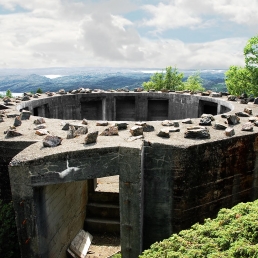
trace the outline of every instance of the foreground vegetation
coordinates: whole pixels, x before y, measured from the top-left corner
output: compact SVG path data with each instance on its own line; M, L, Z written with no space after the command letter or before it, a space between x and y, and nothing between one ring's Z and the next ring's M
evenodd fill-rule
M240 95L243 93L250 95L258 96L258 35L248 40L243 52L245 60L245 67L234 66L230 66L229 70L225 73L226 77L225 82L229 93L235 95Z
M162 258L201 257L215 258L232 257L258 257L258 199L254 203L241 203L230 209L221 209L216 219L206 219L203 225L198 224L193 225L190 230L183 230L178 234L174 234L169 238L162 241L154 243L149 250L144 251L140 258Z
M14 211L12 203L13 202L5 203L0 199L0 226L1 224L0 231L0 257L7 258L16 258L20 257L20 254L18 241L17 232L16 228Z

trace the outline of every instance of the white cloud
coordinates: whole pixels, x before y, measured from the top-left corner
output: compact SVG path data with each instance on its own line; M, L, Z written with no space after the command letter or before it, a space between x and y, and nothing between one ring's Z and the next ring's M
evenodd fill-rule
M173 28L183 27L190 26L195 26L201 23L201 19L195 15L192 11L188 9L180 8L179 6L172 4L166 4L160 3L156 6L152 5L147 5L143 6L143 9L152 15L152 18L143 20L143 25L148 26L156 27L157 29L161 31Z
M119 16L111 15L108 13L95 13L91 15L91 19L84 22L81 27L81 31L82 39L81 43L84 49L88 50L90 48L93 52L95 57L106 58L114 61L117 60L132 59L130 58L135 57L142 58L142 54L138 47L140 40L139 36L135 29L129 26L133 24L129 21Z
M52 0L39 1L23 0L5 0L0 2L0 6L14 10L17 4L29 11L4 15L0 15L1 32L0 37L0 47L1 51L0 66L29 68L30 67L73 66L107 66L130 67L165 67L171 65L180 68L191 68L195 69L208 68L228 68L230 64L243 65L242 50L248 38L238 38L224 39L203 43L187 44L179 40L165 39L154 40L141 37L137 27L138 22L133 22L125 18L124 13L136 10L136 6L127 0L121 4L121 0L98 1ZM236 22L246 22L257 9L257 4L251 4L251 0L247 0L251 7L249 11L247 7L244 16L240 9L244 4L239 1L185 0L174 0L152 5L146 5L142 8L152 16L148 19L144 18L145 27L139 29L147 29L154 27L158 31L182 27L191 27L196 29L206 27L212 27L218 18L229 19ZM204 19L202 14L213 15L213 19ZM245 21L242 19L245 15L249 15Z

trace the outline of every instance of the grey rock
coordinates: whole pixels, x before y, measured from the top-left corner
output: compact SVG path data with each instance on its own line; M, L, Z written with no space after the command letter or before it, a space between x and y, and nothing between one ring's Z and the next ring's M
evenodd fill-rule
M85 89L85 93L91 93L93 91L91 89L87 88Z
M40 136L47 135L49 134L49 131L45 129L39 129L35 131L35 135L36 134Z
M116 122L114 126L117 126L118 128L118 130L122 130L127 129L128 124L125 122Z
M209 95L212 97L222 97L221 93L213 92Z
M215 124L213 126L214 129L219 130L224 130L228 127L227 126L221 123L215 122Z
M91 132L86 135L84 142L86 144L96 143L98 135L98 131L94 131L96 132Z
M89 133L88 132L88 128L85 126L80 126L74 133L75 137L81 135Z
M43 117L38 117L35 121L34 119L34 124L40 124L45 123L45 121Z
M245 107L244 112L250 115L252 115L252 109L248 108L246 108Z
M221 118L226 118L226 119L231 115L227 114L221 114Z
M243 112L239 111L241 112L236 112L235 115L241 117L247 117L251 116L247 113Z
M237 97L234 95L228 95L228 98L227 96L228 101L236 101Z
M113 136L118 135L118 127L116 126L112 126L108 128L103 131L100 135L103 136Z
M172 127L174 128L168 128L169 132L180 132L180 128L176 128Z
M141 126L133 126L130 130L130 132L132 136L136 136L143 135L143 127Z
M253 124L250 122L248 122L242 125L242 129L240 130L245 131L253 131Z
M256 126L258 126L258 121L255 121L254 124Z
M108 125L108 121L98 121L97 123L96 121L96 126L107 126Z
M130 142L137 140L142 139L145 137L142 135L138 135L140 136L131 136L126 140L129 142Z
M87 125L88 123L87 119L84 118L82 122L83 125Z
M242 104L248 104L248 99L244 98L246 99L240 99L239 103Z
M189 118L182 120L182 123L187 124L192 124L192 120Z
M16 116L14 122L13 126L14 125L16 127L21 125L22 123L20 116Z
M178 121L174 121L173 127L174 126L175 127L179 127L179 122Z
M20 115L21 120L29 120L30 118L31 112L26 110L23 110Z
M33 98L38 98L38 96L39 95L35 94L34 93Z
M162 129L158 132L157 136L165 138L169 138L170 137L169 130L170 129Z
M254 104L258 104L258 98L257 96L254 100Z
M45 129L46 127L46 125L42 124L38 125L33 129L36 130Z
M70 139L76 138L75 137L75 127L73 126L69 126L69 129L67 133L67 137L65 138Z
M210 92L203 92L202 91L201 96L210 96Z
M66 130L64 131L69 130L70 123L69 125L69 123L65 123L62 128L62 130Z
M240 122L240 118L238 116L234 115L230 115L227 117L227 121L229 125L235 125L239 123Z
M252 123L254 123L258 118L258 117L249 117L248 121Z
M165 120L160 123L164 126L173 126L174 124L174 122L170 120Z
M62 138L57 136L49 135L47 135L43 140L43 146L46 147L55 147L61 144L62 140Z
M188 138L201 139L205 139L210 138L210 134L208 129L204 127L200 127L196 126L197 127L187 128L187 130L184 134L184 138Z
M5 105L1 104L0 104L0 110L4 110L9 108Z
M146 124L146 122L136 122L135 125L141 126L145 126Z
M15 130L17 129L9 129L8 131L7 129L6 137L9 138L20 136L23 135Z
M17 113L11 113L6 115L8 119L9 118L14 118L21 115Z
M208 117L204 117L200 119L199 125L206 126L210 126L211 124L211 119Z
M235 133L234 128L228 127L227 129L226 127L225 134L226 136L231 137L234 135L235 135Z
M210 118L211 121L214 121L215 120L213 115L211 114L202 114L201 118L205 118L206 117Z
M57 92L62 95L67 93L66 92L64 89L63 89L61 89Z
M0 122L4 122L4 120L2 116L0 116Z
M150 132L154 131L154 126L147 124L146 123L143 127L143 132Z
M26 95L27 96L23 96L21 100L22 101L29 101L30 99L30 97Z

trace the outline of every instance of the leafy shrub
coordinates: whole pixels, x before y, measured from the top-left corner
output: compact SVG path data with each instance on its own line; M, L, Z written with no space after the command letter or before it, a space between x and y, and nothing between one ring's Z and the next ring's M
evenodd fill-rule
M1 257L6 258L16 258L20 257L19 245L17 235L15 220L14 211L12 204L13 203L4 203L0 198L0 251Z
M37 93L42 94L43 92L41 88L38 88L36 92Z
M258 200L252 203L241 203L230 209L221 209L216 219L206 219L203 225L198 224L193 225L189 230L183 230L177 234L173 234L170 238L166 239L161 242L154 243L149 250L145 250L142 255L138 256L141 258L161 258L165 257L169 258L176 257L207 257L212 258L235 257L258 257Z
M10 89L9 88L6 92L6 96L10 98L12 98L12 93Z

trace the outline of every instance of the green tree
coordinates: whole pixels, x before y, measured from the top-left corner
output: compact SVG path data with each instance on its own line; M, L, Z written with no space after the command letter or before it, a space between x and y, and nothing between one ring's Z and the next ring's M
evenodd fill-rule
M6 92L6 96L10 98L12 98L12 93L10 89L9 88Z
M36 92L37 93L42 94L43 92L41 88L38 88Z
M246 45L243 50L245 59L245 67L230 66L229 70L225 73L226 77L225 81L228 90L230 94L239 95L243 93L252 94L258 97L258 34L248 40Z
M155 73L151 76L149 81L148 82L144 82L143 85L144 89L147 90L152 89L159 90L163 88L164 82L164 76L163 72L161 73L157 73L159 72Z
M200 72L195 72L195 73L189 76L187 80L184 84L185 87L183 87L187 90L194 91L194 92L199 91L203 91L205 90L203 86L201 85L203 85L203 81L201 77L200 76Z
M227 72L225 74L226 77L225 80L229 94L240 96L242 93L251 94L257 95L258 92L255 89L252 84L252 78L251 80L252 75L250 71L250 70L245 67L231 66Z
M167 90L176 90L178 86L179 87L183 85L183 84L182 80L184 75L183 74L178 72L177 68L173 68L170 66L166 68L166 71L164 75L163 71L160 73L157 72L151 76L149 81L143 83L143 86L145 90L153 89L158 90L166 89Z
M178 69L176 68L177 67L173 68L170 66L166 68L166 72L165 77L163 88L169 90L175 90L183 84L182 80L184 75L183 73L179 73Z

